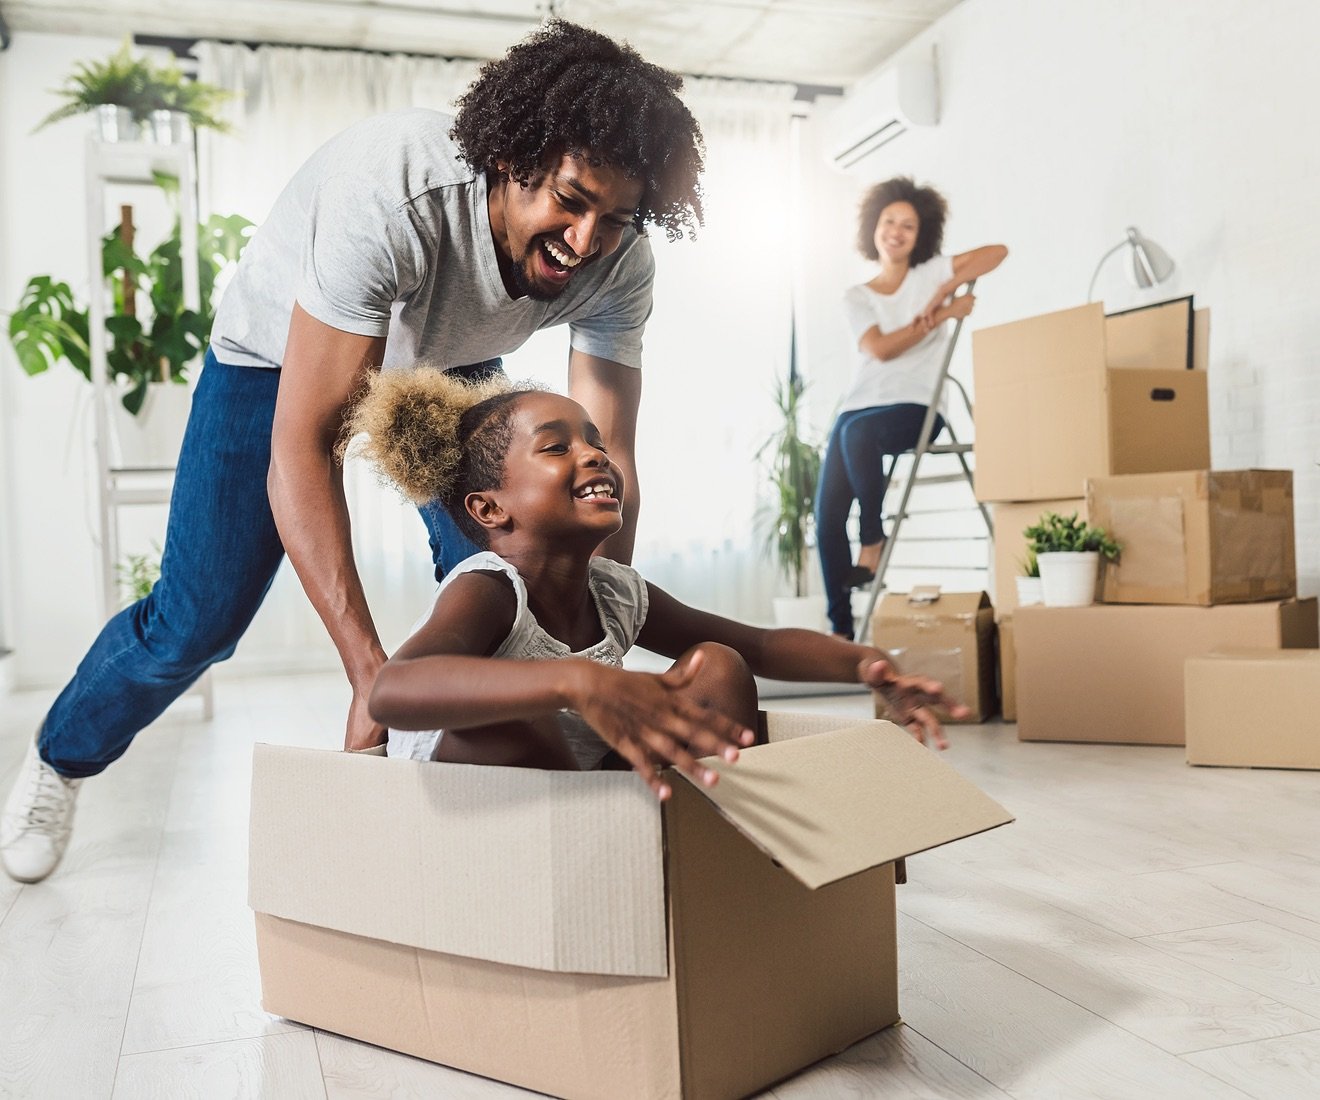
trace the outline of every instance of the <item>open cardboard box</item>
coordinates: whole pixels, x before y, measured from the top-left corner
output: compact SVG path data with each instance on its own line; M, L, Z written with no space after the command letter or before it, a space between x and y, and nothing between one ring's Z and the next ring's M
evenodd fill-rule
M1101 597L1104 602L1209 605L1287 598L1297 595L1292 471L1250 469L1230 471L1197 470L1088 479L1086 506L1093 523L1104 528L1121 545L1121 558L1103 569Z
M1210 465L1207 381L1205 369L1186 370L1188 364L1204 366L1204 340L1198 340L1189 359L1186 315L1190 303L1181 302L1107 318L1098 302L973 332L977 500L986 501L1027 501L1078 497L1087 477L1204 468ZM1193 330L1208 331L1208 314L1197 310ZM1171 331L1182 331L1182 343L1168 337Z
M893 863L908 855L1007 823L1011 815L891 723L774 713L766 718L771 743L744 751L712 790L673 778L674 796L662 806L632 772L559 772L418 762L361 754L258 745L253 756L249 903L255 912L264 1008L289 1019L554 1095L637 1100L650 1097L733 1098L759 1089L898 1021Z

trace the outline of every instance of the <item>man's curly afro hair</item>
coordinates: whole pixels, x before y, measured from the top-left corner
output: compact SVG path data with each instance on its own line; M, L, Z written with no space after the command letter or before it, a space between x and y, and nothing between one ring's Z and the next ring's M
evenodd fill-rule
M458 111L450 135L459 145L462 157L479 170L502 171L519 184L531 183L554 159L567 154L582 154L593 165L607 164L642 182L645 188L633 223L640 234L649 223L662 227L671 241L679 239L702 222L701 174L705 147L698 124L678 96L683 78L644 60L632 47L570 22L554 19L481 69L478 78L457 102Z

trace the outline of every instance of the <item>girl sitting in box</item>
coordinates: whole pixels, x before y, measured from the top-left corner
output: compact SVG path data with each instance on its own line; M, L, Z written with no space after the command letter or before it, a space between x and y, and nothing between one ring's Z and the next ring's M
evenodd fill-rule
M660 769L674 765L705 786L716 782L716 773L698 761L716 755L731 763L755 738L757 699L753 673L776 679L864 683L883 694L912 734L943 749L946 741L931 707L944 704L958 718L966 714L929 678L897 674L883 651L805 630L762 630L688 607L623 565L594 554L619 527L625 486L586 410L566 397L497 380L474 385L426 368L378 374L357 409L349 429L367 434L362 450L414 503L438 500L484 551L464 560L445 577L430 611L377 677L369 704L373 719L389 727L388 754L428 760L567 769L632 766L661 800L671 791ZM676 660L664 674L625 671L621 660L633 643Z

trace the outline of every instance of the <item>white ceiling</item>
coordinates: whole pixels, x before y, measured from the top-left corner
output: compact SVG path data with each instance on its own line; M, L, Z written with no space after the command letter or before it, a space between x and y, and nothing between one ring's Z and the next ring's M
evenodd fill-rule
M20 46L23 30L87 34L131 34L348 47L481 58L497 56L551 12L630 41L647 59L687 74L782 80L811 85L845 86L876 67L919 32L957 5L960 0L169 0L0 0L0 10Z

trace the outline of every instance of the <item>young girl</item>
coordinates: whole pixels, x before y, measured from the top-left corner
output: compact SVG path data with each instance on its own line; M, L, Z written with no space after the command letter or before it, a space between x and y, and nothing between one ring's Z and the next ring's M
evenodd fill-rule
M731 763L755 738L757 699L752 673L779 679L865 683L883 692L915 737L945 746L932 706L941 703L963 716L934 680L897 675L882 651L808 631L758 629L687 607L624 566L593 553L620 526L625 484L582 406L553 392L513 388L501 378L475 386L427 368L379 374L356 409L350 430L367 433L366 456L414 502L439 501L484 551L463 561L446 576L429 614L379 673L369 703L373 719L390 728L388 754L445 761L573 769L631 765L662 800L671 792L660 770L672 764L707 786L718 776L698 759L716 755ZM677 660L663 675L625 671L621 658L634 643Z

